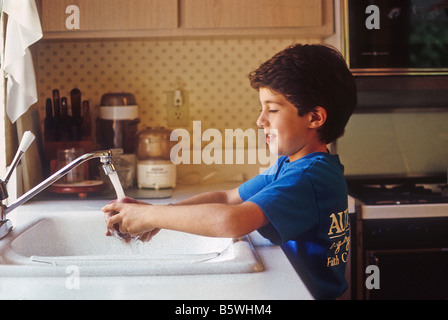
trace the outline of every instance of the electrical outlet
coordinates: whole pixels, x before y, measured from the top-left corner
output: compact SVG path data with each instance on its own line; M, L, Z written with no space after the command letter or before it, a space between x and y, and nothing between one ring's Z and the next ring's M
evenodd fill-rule
M180 93L180 100L179 97L179 92L175 95L175 91L171 91L167 92L167 123L168 127L185 127L189 125L189 95L187 91L182 90Z

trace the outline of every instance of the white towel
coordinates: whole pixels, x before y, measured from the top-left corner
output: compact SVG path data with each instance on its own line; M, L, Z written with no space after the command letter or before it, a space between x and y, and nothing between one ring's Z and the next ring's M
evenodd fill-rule
M28 110L31 105L37 102L37 92L35 76L31 53L28 47L39 40L42 36L42 31L35 0L3 0L3 10L8 16L5 44L4 60L1 67L5 71L7 79L7 112L8 116L13 123L23 114Z

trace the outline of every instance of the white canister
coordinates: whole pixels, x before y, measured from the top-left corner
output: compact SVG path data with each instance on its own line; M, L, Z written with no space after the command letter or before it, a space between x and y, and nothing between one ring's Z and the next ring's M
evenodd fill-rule
M176 166L169 160L147 160L143 161L139 161L137 164L137 178L138 188L149 188L153 189L168 188L174 188L176 185Z

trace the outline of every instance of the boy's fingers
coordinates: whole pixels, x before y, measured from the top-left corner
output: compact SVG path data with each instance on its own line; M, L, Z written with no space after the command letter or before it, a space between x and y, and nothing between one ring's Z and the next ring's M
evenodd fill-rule
M107 212L114 211L119 212L121 207L121 204L117 202L113 202L115 203L111 203L103 207L102 210L103 212Z
M107 211L105 212L104 213L104 218L107 220L118 213L119 212Z
M109 229L113 229L115 224L121 222L121 216L118 214L111 216L106 222L108 230Z

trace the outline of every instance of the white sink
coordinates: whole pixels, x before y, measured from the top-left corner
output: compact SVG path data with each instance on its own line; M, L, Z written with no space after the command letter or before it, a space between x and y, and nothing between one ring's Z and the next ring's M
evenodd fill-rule
M263 270L263 266L247 236L236 239L203 237L174 231L162 230L149 242L132 241L128 244L117 238L104 236L106 227L102 212L96 211L68 212L54 214L36 214L23 217L11 233L0 241L0 276L67 276L67 270L77 267L81 276L129 276L183 274L217 274L258 272Z

